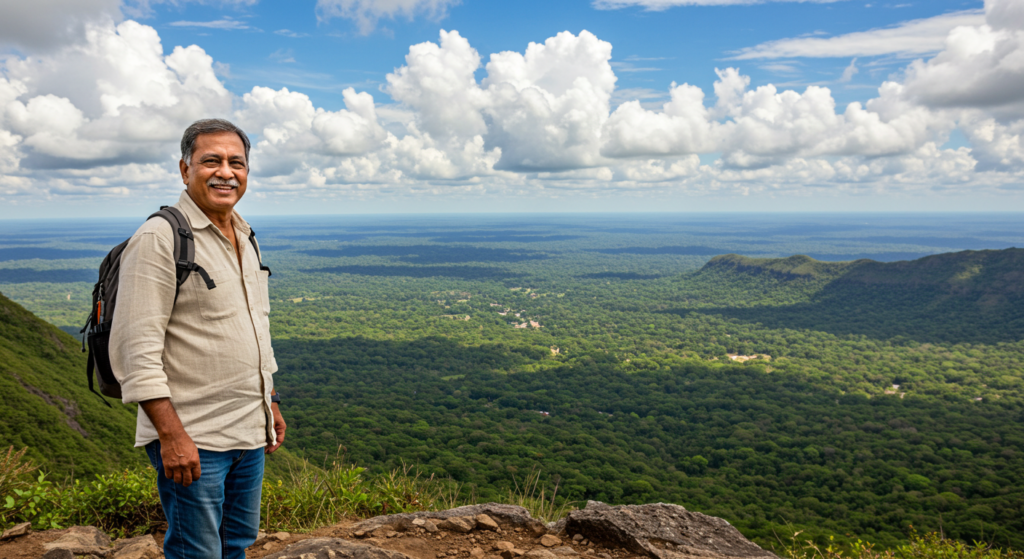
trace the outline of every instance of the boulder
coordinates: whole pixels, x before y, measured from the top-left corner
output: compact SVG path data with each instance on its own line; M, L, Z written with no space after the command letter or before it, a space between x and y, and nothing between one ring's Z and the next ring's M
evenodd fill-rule
M67 529L64 535L51 542L44 544L46 550L66 549L76 555L86 555L90 554L105 557L113 551L110 538L97 528L90 526L74 526Z
M662 504L612 506L590 500L584 509L572 511L565 519L563 532L574 534L582 534L586 539L618 547L659 559L682 559L694 556L711 558L778 559L773 553L764 550L744 537L738 530L723 519L689 511L678 505Z
M138 537L119 540L114 543L113 559L156 559L163 556L158 546L156 541L152 535L146 535Z
M280 551L266 556L265 559L413 559L403 553L392 551L369 545L357 543L338 538L312 538L288 546Z
M24 523L18 524L4 531L0 537L0 541L11 539L29 534L31 531L31 522L26 522Z
M368 533L383 525L393 525L403 520L410 521L418 519L431 519L435 524L439 524L441 520L454 517L470 517L475 521L477 516L486 515L497 523L515 527L523 527L529 529L537 537L548 532L543 523L531 517L529 513L525 508L513 505L491 503L458 507L450 510L412 513L404 513L375 517L360 522L351 527L355 534L361 532Z

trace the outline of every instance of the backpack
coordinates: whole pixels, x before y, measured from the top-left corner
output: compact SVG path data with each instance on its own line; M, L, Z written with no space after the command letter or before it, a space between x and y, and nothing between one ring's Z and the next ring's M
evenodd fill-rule
M103 260L99 268L99 278L93 289L91 312L82 330L83 338L83 353L88 346L89 355L86 369L89 390L98 396L110 408L110 404L101 396L121 399L121 387L114 375L110 363L108 345L117 297L121 256L130 238L113 248ZM195 244L190 224L178 209L168 206L161 206L160 210L147 218L159 217L167 221L175 232L173 255L176 265L175 303L182 286L192 272L198 272L210 291L217 286L204 268L194 262ZM255 238L255 231L251 230L249 240L256 252L260 268L270 273L270 268L263 264L260 250ZM100 391L94 390L94 375Z

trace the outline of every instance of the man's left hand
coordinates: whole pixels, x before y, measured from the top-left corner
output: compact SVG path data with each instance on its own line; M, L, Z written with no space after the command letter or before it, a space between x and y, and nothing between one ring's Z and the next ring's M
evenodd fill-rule
M278 449L284 441L286 429L286 424L280 411L278 403L274 402L271 405L274 421L274 428L276 435L276 443L272 445L269 444L265 449L265 453L268 454L272 453Z

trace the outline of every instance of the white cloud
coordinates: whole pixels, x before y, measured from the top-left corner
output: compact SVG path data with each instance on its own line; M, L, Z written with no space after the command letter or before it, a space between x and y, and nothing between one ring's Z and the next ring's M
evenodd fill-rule
M108 21L116 21L121 19L120 0L35 0L31 2L25 1L10 1L0 2L0 46L12 45L33 50L51 50L57 47L82 40L89 25L97 22Z
M846 83L850 82L855 75L859 73L859 69L856 64L858 58L853 58L848 66L844 70L841 76L838 81L841 83Z
M448 8L459 4L462 0L317 0L317 15L322 21L337 17L354 20L362 34L369 34L375 29L379 20L403 17L411 20L417 16L423 16L432 20L438 21L446 17Z
M805 37L777 40L742 49L732 54L733 60L812 57L810 58L841 58L863 56L894 55L910 57L938 52L942 49L951 30L964 26L978 26L984 24L985 16L981 10L969 10L905 22L893 27L876 29L830 37Z
M222 17L221 19L209 21L179 21L171 22L169 25L176 27L194 27L227 30L241 30L250 29L250 26L244 22L227 17Z
M537 195L588 189L595 192L804 192L813 187L853 192L938 189L950 192L1017 183L1024 177L1024 119L1020 112L1020 30L1006 27L1015 15L1007 11L1001 28L979 24L953 30L939 55L913 63L880 87L874 100L839 107L828 88L815 86L796 91L770 84L756 87L735 68L721 69L711 92L689 84L673 84L667 91L617 90L611 45L588 32L564 32L520 50L490 54L485 60L458 31L440 32L439 40L411 46L403 64L388 76L384 91L394 103L378 105L370 94L347 87L342 93L345 108L328 112L299 90L255 87L240 97L228 93L216 74L217 63L198 46L176 47L166 56L156 30L133 21L89 24L78 42L44 53L0 59L0 197L160 194L178 188L175 167L180 132L196 118L230 116L254 137L252 190L267 196L341 195L358 198L404 193ZM940 149L955 127L971 142L969 148ZM998 85L999 103L981 95ZM702 154L720 155L713 164L700 164ZM851 78L858 65L855 59L844 74ZM1003 7L990 1L989 18Z

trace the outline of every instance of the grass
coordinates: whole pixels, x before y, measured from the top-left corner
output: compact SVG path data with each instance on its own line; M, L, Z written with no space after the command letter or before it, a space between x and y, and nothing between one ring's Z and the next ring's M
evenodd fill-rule
M779 544L773 551L781 557L792 559L1024 559L1024 553L1014 550L1006 550L989 546L983 542L975 542L971 544L945 538L941 533L930 533L922 536L915 533L911 533L909 542L892 549L878 549L870 543L859 540L849 547L843 547L831 544L824 546L817 545L812 540L799 540L800 532L795 532L786 543L779 539Z

